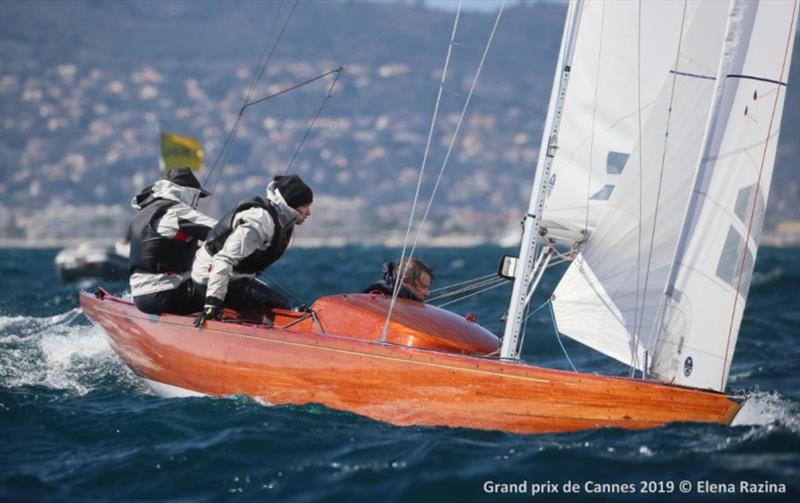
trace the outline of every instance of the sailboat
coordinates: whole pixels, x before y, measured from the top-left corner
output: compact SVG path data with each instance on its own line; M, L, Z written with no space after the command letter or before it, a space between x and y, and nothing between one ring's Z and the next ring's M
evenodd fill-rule
M322 297L305 311L272 310L264 313L227 313L224 321L209 321L203 330L192 327L192 317L143 315L133 304L101 290L80 295L84 313L105 332L111 345L128 366L160 393L174 396L247 394L270 404L317 403L397 425L462 427L530 434L610 427L640 429L676 422L730 423L742 404L724 393L752 272L772 173L798 10L798 1L753 1L570 2L519 254L504 261L502 271L514 282L502 340L467 318L430 305L369 294L344 294ZM550 299L560 333L630 366L631 376L604 376L536 367L520 360L523 329L537 285L553 259L572 261Z

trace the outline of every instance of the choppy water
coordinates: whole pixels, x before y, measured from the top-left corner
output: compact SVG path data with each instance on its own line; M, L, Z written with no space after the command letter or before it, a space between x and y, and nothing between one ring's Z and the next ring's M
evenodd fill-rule
M52 264L55 251L0 250L0 500L195 499L398 501L567 499L575 501L661 500L797 500L800 489L800 312L800 249L761 249L728 390L751 397L733 427L676 424L648 431L601 430L567 434L528 436L445 428L399 428L321 406L264 406L245 397L165 399L155 396L121 363L98 331L91 327L77 307L78 286L57 284ZM340 250L293 250L276 269L275 275L307 301L320 294L359 289L378 277L381 261L394 255L391 250L348 248ZM467 250L424 250L419 254L435 267L438 286L493 272L501 250L492 247ZM541 365L568 368L545 310L530 319L526 344L527 359ZM452 307L460 313L473 312L484 326L496 331L509 291L506 286ZM569 341L564 341L571 358L580 371L619 372L620 367ZM486 482L525 483L526 495L486 494ZM740 482L772 483L766 489L785 486L787 494L743 494ZM699 492L706 482L721 484L715 488L734 491L721 497ZM567 482L577 484L579 495L563 494ZM531 496L535 483L550 494ZM111 290L122 294L126 285L112 283ZM692 484L687 495L681 493L681 482ZM642 494L643 488L665 491L660 494Z

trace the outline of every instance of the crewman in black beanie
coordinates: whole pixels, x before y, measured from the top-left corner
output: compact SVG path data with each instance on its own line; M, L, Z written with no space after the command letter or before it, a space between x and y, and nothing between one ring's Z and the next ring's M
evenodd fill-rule
M130 203L137 212L129 227L131 244L129 265L131 274L130 281L131 293L135 303L140 310L149 314L173 313L188 314L196 312L204 306L204 292L196 290L190 274L199 243L205 240L217 221L196 210L198 199L209 195L188 167L167 169L162 179L143 189Z
M195 321L195 326L201 327L206 319L220 319L223 307L246 311L273 308L290 308L288 301L255 277L282 256L287 249L295 226L302 225L311 214L313 192L298 175L275 176L267 187L266 198L258 196L241 201L236 207L223 217L208 235L205 245L198 251L192 270L192 278L195 283L206 287L205 304L203 311Z

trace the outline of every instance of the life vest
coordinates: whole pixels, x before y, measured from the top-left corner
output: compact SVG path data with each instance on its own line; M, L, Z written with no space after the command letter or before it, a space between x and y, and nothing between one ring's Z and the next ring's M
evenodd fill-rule
M197 247L195 240L171 239L161 235L156 231L157 223L171 207L179 203L165 199L155 198L142 204L143 207L133 219L130 226L131 240L129 267L131 273L149 273L153 274L168 273L182 273L190 270Z
M261 208L267 211L271 217L275 227L273 237L267 249L258 249L240 261L232 268L235 272L243 274L258 274L280 258L288 247L293 231L293 225L286 230L280 225L277 212L272 203L261 197L257 196L242 201L230 212L220 219L217 224L209 233L204 247L212 257L224 247L225 242L234 229L234 221L235 215L242 211L255 207Z

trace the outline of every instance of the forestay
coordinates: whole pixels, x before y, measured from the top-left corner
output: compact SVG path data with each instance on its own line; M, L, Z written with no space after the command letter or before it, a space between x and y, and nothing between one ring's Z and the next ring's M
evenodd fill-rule
M673 0L636 2L622 0L585 2L581 11L571 66L570 83L566 93L560 126L558 149L548 183L550 192L541 225L550 236L568 245L580 240L595 227L597 221L620 179L638 137L640 120L645 121L663 84L665 76L674 63L684 5ZM691 3L688 7L690 15L696 4Z

